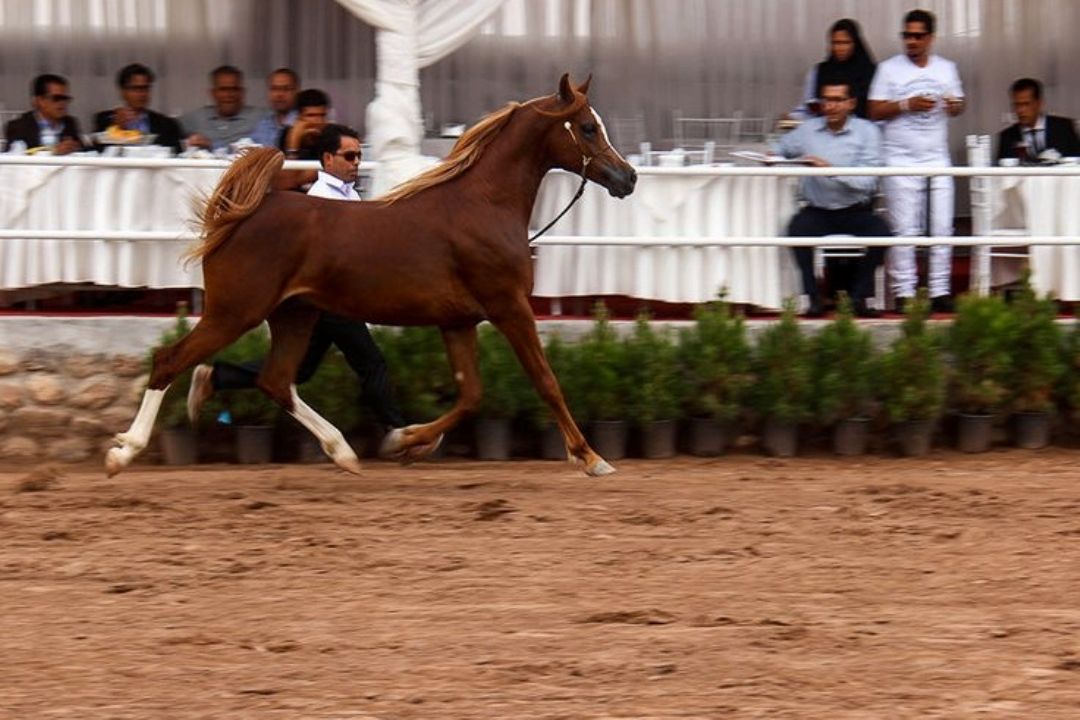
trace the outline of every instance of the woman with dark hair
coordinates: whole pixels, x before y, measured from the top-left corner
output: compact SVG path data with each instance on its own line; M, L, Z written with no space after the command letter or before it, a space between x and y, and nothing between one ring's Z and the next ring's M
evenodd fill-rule
M817 100L818 77L842 78L850 82L857 102L855 112L858 117L868 118L868 92L876 68L876 64L862 37L859 25L853 19L845 18L833 23L828 32L829 48L826 59L812 67L807 74L804 90L804 102L789 116L801 120L821 113Z

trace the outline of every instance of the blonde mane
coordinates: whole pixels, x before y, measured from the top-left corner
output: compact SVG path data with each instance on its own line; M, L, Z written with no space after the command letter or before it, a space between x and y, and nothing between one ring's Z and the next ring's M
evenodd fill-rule
M522 107L522 103L512 102L502 108L488 115L466 131L455 144L450 154L445 160L414 178L399 185L377 199L389 203L412 196L426 189L446 182L459 176L475 164L485 150L505 126L517 108Z

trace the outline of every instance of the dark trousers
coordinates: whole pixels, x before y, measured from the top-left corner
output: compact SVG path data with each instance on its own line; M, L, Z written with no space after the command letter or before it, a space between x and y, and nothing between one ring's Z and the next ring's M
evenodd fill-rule
M788 235L794 237L820 237L836 234L845 234L860 237L884 237L892 234L887 223L873 212L869 205L860 205L838 210L830 210L808 206L799 211L792 219L789 226ZM865 299L874 295L874 272L884 259L885 247L868 247L863 257L855 259L855 274L853 286L847 289L853 299ZM804 292L814 299L818 298L817 280L814 276L812 247L795 247L793 251L800 270Z
M297 371L296 384L302 384L313 376L332 343L340 349L349 365L361 380L362 396L375 413L379 422L390 427L403 427L406 423L393 397L386 364L365 323L326 313L321 313L314 327L307 351ZM256 379L265 361L260 360L239 365L215 361L212 382L215 390L249 389L257 387Z

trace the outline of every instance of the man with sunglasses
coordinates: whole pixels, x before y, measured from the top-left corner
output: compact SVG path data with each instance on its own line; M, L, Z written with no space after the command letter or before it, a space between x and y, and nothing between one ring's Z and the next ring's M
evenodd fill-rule
M350 366L361 380L362 396L371 407L384 430L404 427L406 422L393 396L385 361L365 323L322 311L314 327L307 351L297 371L296 384L301 385L313 376L331 344L337 346ZM338 124L327 124L319 134L318 149L322 169L307 195L335 200L361 201L354 186L361 157L359 134L353 129ZM194 370L187 400L189 417L196 418L201 407L217 390L255 389L263 361L237 365L219 361L211 365L200 365Z
M132 63L122 68L117 75L117 83L122 101L121 105L115 108L97 113L94 117L94 132L102 132L113 126L126 130L135 130L144 135L156 135L154 144L169 148L177 154L181 151L180 130L178 122L172 118L149 109L149 103L155 76L151 69L139 63Z
M40 148L47 149L54 155L63 155L86 149L81 138L77 119L68 114L68 105L72 99L66 78L53 74L41 74L32 81L32 109L8 123L4 129L9 148L14 142L22 141L28 149Z
M870 119L883 122L884 157L886 166L951 166L948 139L948 120L964 111L964 92L955 63L929 52L934 41L935 17L926 10L912 10L905 15L902 35L905 51L879 64L869 93ZM883 179L883 189L894 234L913 238L927 233L940 237L953 235L954 185L952 177L938 176L930 180L929 203L927 196L927 177L887 177ZM892 247L889 253L888 268L899 310L916 293L917 271L914 245ZM928 284L934 311L949 313L952 309L950 280L952 251L950 246L930 247Z

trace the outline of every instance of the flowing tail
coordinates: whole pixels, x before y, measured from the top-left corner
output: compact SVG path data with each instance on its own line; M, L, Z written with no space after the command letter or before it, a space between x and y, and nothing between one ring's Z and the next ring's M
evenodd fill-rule
M224 174L211 195L197 200L194 208L196 225L200 233L200 240L185 253L185 263L203 261L230 238L239 224L255 212L265 197L275 176L280 172L283 166L284 156L278 149L261 147L246 150L236 159Z

